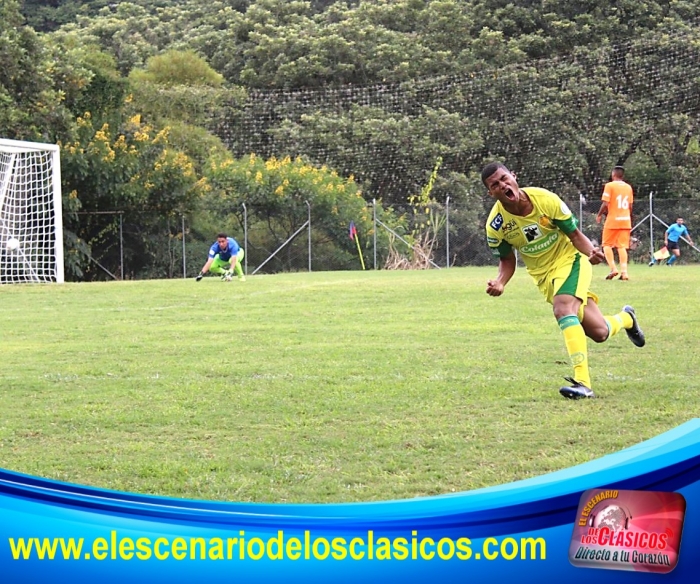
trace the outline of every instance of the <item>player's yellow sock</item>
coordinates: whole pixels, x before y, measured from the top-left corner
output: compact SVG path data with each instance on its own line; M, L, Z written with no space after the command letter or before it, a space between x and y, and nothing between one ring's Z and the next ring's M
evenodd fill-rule
M574 369L574 379L591 389L591 382L588 364L587 349L587 342L584 330L577 316L573 315L568 315L558 320L559 327L562 331L564 338L566 347Z
M614 336L622 329L630 329L633 325L633 321L631 315L625 311L622 311L612 316L604 316L609 329L609 334L608 339Z
M610 268L611 273L617 271L615 264L614 257L614 252L612 247L607 246L603 248L604 254L607 262Z

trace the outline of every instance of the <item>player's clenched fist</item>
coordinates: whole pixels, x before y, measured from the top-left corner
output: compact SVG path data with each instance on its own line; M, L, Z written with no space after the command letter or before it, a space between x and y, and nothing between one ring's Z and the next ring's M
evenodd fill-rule
M497 280L488 280L487 287L486 291L488 295L495 296L499 296L503 293L504 289L504 285Z
M592 265L597 265L607 260L606 259L604 253L598 248L593 248L589 255L589 260Z

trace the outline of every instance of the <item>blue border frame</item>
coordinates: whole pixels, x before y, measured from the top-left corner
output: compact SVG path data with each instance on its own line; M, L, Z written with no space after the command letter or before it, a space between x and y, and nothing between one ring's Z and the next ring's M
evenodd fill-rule
M72 581L122 582L125 577L137 582L188 582L203 578L228 581L324 581L345 582L391 580L458 582L500 582L515 576L521 582L540 582L546 577L566 578L568 584L580 581L621 582L660 578L667 582L692 582L697 574L694 549L700 541L700 419L694 419L653 439L593 461L539 477L479 490L434 497L367 503L331 504L264 504L186 500L111 491L53 481L0 469L0 570L6 582L44 582L48 578ZM114 530L120 537L217 538L235 537L243 530L246 538L259 537L264 541L283 531L285 537L302 537L307 530L315 537L365 538L371 529L375 539L403 537L410 541L414 531L422 538L470 538L473 549L480 549L485 538L544 538L547 557L536 561L470 559L466 560L381 559L313 559L179 560L97 559L65 560L13 560L8 538L83 537L87 541L100 537L108 540ZM687 500L686 518L678 566L667 575L576 568L568 562L568 549L581 493L593 488L681 492Z

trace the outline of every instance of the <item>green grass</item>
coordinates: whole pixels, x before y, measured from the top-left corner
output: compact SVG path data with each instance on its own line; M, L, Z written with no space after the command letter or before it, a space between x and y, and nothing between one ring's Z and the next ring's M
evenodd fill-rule
M608 268L596 266L594 287L604 313L616 313L625 302L635 306L649 343L642 349L635 348L622 333L603 345L589 344L594 388L600 399L574 402L559 397L558 389L571 370L559 330L549 307L521 268L500 299L485 295L485 284L496 268L465 268L419 272L370 272L306 273L249 277L247 283L186 280L0 287L0 323L3 341L0 368L0 467L54 479L120 490L186 498L265 502L329 502L383 500L463 491L539 475L594 459L643 441L687 421L700 411L700 385L695 377L700 349L700 267L682 265L675 268L632 266L630 282L603 281Z

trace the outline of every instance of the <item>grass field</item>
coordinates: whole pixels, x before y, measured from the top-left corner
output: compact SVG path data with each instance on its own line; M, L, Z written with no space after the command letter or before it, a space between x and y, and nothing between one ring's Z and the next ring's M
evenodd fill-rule
M495 267L406 272L335 272L253 276L246 283L186 280L0 287L0 322L3 344L0 365L0 467L59 480L120 490L186 498L265 502L331 502L385 500L462 491L522 479L585 462L643 441L699 415L700 387L697 376L700 349L700 266L632 266L630 282L604 281L607 268L596 266L594 287L606 315L629 303L636 307L648 344L639 350L622 333L604 345L589 344L594 387L599 399L573 402L561 398L557 390L571 370L560 333L550 309L521 268L500 299L484 294L486 280L495 274Z

